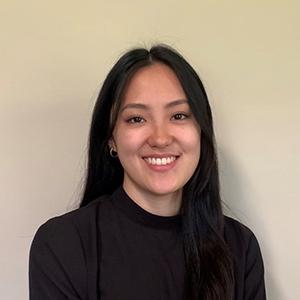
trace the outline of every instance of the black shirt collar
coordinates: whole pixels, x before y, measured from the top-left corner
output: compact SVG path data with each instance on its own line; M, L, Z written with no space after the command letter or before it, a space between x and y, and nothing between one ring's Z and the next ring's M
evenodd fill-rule
M180 227L181 223L182 216L180 214L175 216L161 216L153 214L147 211L141 207L135 202L131 199L125 191L121 185L112 195L112 201L113 205L119 209L128 217L135 222L136 222L149 227L153 227L159 229L170 229L174 228L175 229Z

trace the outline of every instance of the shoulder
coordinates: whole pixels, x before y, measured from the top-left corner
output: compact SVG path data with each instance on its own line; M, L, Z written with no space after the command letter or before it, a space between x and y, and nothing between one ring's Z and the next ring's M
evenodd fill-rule
M29 272L30 290L31 298L36 299L44 299L46 296L52 299L61 299L62 295L69 295L67 299L79 299L76 295L80 295L80 299L86 298L86 292L92 283L87 280L87 274L97 274L96 266L98 250L98 217L105 205L109 205L109 197L105 196L94 201L85 207L74 210L63 215L52 218L39 227L34 237L30 248L29 259Z
M262 274L259 276L263 276L264 270L263 260L259 244L257 239L253 231L243 224L238 221L233 219L229 217L225 217L224 236L225 241L230 249L237 267L241 272L242 270L244 274L248 274L251 270L253 274Z
M226 216L224 218L224 235L225 239L229 242L234 242L242 244L247 244L248 240L255 234L249 228L240 222L230 217Z
M87 234L87 232L94 229L97 223L98 217L103 206L105 206L108 201L110 196L103 196L97 199L96 199L88 205L84 207L76 209L59 216L54 217L48 220L39 227L36 232L32 243L33 245L36 243L56 243L61 243L65 244L69 242L73 241L79 242L79 240Z
M256 237L252 230L245 225L238 221L230 217L226 216L225 215L224 230L224 237L226 242L228 243L229 247L235 248L240 251L249 249L249 247L255 248L259 248L258 242Z
M74 286L81 286L85 284L82 280L82 274L85 274L88 265L94 266L97 259L97 251L99 243L98 233L99 231L99 225L98 221L100 213L105 207L109 205L109 196L103 196L86 206L56 217L50 219L39 227L35 235L31 244L29 256L29 267L30 277L32 282L39 282L39 278L45 276L41 274L48 274L54 282L58 278L61 282L65 282L70 279L74 284ZM48 281L44 277L41 281ZM69 279L65 278L68 273Z
M225 217L224 232L224 238L232 255L235 272L235 279L237 283L235 292L242 299L266 299L265 293L264 276L264 266L263 259L258 241L254 233L245 225L229 217Z
M225 216L224 231L224 238L227 244L233 253L234 254L241 258L245 256L245 260L249 255L261 256L260 251L260 247L257 239L253 231L246 226L240 222L230 217Z

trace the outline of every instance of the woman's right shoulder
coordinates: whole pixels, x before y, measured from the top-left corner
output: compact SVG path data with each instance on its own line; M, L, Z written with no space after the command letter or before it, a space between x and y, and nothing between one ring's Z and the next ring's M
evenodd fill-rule
M87 234L90 231L94 231L96 226L97 228L99 216L102 212L105 213L105 209L109 204L110 196L107 195L97 198L87 205L68 212L58 216L53 217L48 220L38 227L33 239L33 243L38 242L56 243L63 242L69 240L73 237L80 238Z
M49 299L62 299L61 295L70 295L67 299L78 299L76 295L80 295L80 299L84 299L89 285L86 274L91 273L96 274L96 266L98 251L98 247L100 242L99 235L100 230L99 223L99 219L106 214L110 207L110 196L102 196L84 207L80 208L50 219L44 223L37 229L30 247L29 260L29 270L30 292L32 299L41 299L49 296Z

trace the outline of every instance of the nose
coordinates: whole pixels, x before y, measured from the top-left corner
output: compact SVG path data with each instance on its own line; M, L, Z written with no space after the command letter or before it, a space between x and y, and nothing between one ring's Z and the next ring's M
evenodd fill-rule
M169 126L163 125L157 125L152 128L148 138L148 142L151 147L162 148L164 148L168 146L172 143L173 139L173 136L171 132L168 127Z

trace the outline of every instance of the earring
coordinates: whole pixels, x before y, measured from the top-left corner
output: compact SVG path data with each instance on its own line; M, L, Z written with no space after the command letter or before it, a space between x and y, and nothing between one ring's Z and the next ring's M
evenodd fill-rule
M113 148L110 148L109 152L111 157L114 157L112 158L118 157L118 155L117 151L114 151Z

